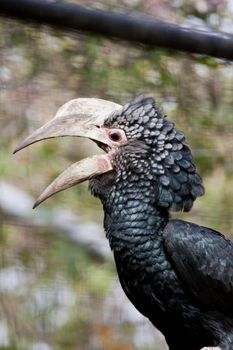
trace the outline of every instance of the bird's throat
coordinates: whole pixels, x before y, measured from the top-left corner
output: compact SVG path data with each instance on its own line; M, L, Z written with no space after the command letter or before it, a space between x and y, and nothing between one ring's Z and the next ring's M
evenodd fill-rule
M169 214L166 210L156 207L156 203L150 200L151 196L148 196L147 192L139 190L138 184L135 188L131 187L126 193L126 190L117 191L113 189L102 201L104 208L105 216L104 221L104 225L107 237L109 240L112 251L119 251L123 249L129 249L145 242L156 239L159 240L162 235L163 230L167 223L169 218Z

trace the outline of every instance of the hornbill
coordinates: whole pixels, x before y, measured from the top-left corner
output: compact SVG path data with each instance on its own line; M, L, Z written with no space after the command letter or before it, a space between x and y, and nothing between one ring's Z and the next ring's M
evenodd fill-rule
M72 100L61 107L53 119L37 130L16 148L15 152L37 141L60 136L79 136L91 139L106 153L90 157L73 164L52 182L36 201L36 206L54 194L83 181L89 179L91 193L101 199L104 211L104 225L106 234L113 252L120 282L125 293L138 310L152 322L164 335L170 350L198 350L204 347L213 347L217 349L228 350L233 349L233 243L214 230L188 222L169 218L169 211L189 211L197 197L204 194L204 188L200 177L192 160L192 155L182 132L176 130L173 122L169 121L157 106L153 98L146 98L140 96L122 107L116 103L94 98L83 98Z

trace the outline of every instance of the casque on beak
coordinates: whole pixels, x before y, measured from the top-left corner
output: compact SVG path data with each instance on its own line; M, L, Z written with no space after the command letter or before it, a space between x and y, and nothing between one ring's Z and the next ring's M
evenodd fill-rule
M103 127L105 119L113 112L121 107L121 105L105 100L93 98L80 98L68 102L61 107L53 119L34 132L15 148L13 154L30 145L39 141L51 138L68 136L83 137L91 139L99 144L107 146L104 148L110 150L126 142L126 138L124 132L118 129L114 130ZM45 200L56 193L82 182L93 177L113 170L111 159L111 151L110 153L89 157L71 165L52 182L39 197L33 208L37 206ZM110 139L113 132L119 134L119 140Z

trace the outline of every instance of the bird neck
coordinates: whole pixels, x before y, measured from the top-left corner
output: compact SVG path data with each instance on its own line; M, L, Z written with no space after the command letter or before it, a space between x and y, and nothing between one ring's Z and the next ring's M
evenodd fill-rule
M147 188L140 186L140 182L132 185L120 188L116 185L108 195L101 199L103 204L105 214L104 223L106 234L112 250L117 251L128 248L130 249L134 247L138 244L144 243L150 240L158 239L162 239L163 230L169 219L168 211L163 208L156 207L156 199Z

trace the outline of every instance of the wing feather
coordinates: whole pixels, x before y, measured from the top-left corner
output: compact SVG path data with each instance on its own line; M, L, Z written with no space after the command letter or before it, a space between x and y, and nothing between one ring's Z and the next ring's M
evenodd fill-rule
M191 292L206 309L219 311L233 318L233 243L216 231L190 223L179 220L171 220L166 227L165 232L165 247L177 272L180 276L184 284L189 288Z

